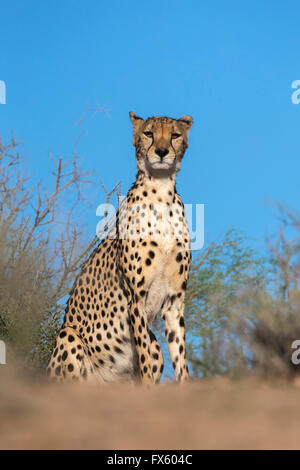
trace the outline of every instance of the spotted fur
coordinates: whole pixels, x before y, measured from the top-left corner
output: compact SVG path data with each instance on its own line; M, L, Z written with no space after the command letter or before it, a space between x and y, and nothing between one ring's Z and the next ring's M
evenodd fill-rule
M67 304L65 317L47 370L47 374L60 380L65 379L97 381L101 383L135 380L148 384L159 382L163 369L163 359L160 347L150 328L156 316L160 311L165 322L165 333L176 379L181 382L188 378L185 344L184 311L184 301L191 260L189 234L182 201L176 190L176 176L188 143L188 132L192 124L192 117L184 116L178 120L166 117L152 117L145 120L130 112L130 117L133 127L133 143L136 148L137 178L119 209L114 229L95 249L75 282Z

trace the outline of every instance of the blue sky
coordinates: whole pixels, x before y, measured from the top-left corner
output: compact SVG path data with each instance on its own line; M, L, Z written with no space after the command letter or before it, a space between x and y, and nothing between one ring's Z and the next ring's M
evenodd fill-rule
M276 226L274 202L280 201L299 209L300 170L299 147L300 105L291 104L292 82L300 78L300 34L299 21L300 5L298 1L256 0L249 2L234 1L160 0L145 1L47 0L1 1L0 52L0 79L5 81L7 89L6 105L0 105L0 134L5 141L12 132L24 142L23 149L26 167L37 179L46 177L50 166L48 153L70 157L81 128L75 124L87 109L100 107L108 111L87 117L84 123L84 131L77 148L84 170L95 169L109 190L121 179L124 195L135 178L135 163L128 112L133 111L145 117L152 115L168 115L175 118L188 113L194 117L194 126L190 135L190 146L183 162L177 185L185 203L205 203L205 240L217 239L229 226L234 225L263 243L266 233L272 233ZM95 206L88 215L87 236L93 236L97 222ZM98 203L103 201L103 193L99 187Z

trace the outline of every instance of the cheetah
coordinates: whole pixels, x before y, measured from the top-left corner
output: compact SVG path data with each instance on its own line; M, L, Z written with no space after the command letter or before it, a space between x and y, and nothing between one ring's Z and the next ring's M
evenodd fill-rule
M184 301L191 261L190 237L183 204L176 190L176 179L188 142L188 134L193 122L191 116L184 116L179 119L157 116L143 119L130 111L130 117L133 128L133 144L136 150L137 173L136 180L119 207L113 232L108 234L93 251L75 281L66 306L65 315L47 370L48 376L61 380L86 380L104 383L131 381L147 384L159 383L164 364L160 346L150 327L156 317L160 312L165 323L165 333L176 380L181 383L189 379L185 343Z

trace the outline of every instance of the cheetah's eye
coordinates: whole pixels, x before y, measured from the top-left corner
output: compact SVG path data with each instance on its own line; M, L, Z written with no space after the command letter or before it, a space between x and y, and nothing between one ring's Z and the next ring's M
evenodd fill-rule
M172 133L171 137L172 139L176 139L180 137L182 135L177 133Z
M152 138L153 137L153 133L151 132L144 132L144 135L149 138Z

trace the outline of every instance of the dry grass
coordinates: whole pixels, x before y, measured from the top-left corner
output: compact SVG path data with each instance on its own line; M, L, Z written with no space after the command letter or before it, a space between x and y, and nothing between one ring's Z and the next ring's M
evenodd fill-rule
M280 449L300 449L299 431L300 409L299 390L296 385L285 382L262 382L255 380L233 382L226 379L210 379L193 381L184 387L166 383L150 390L129 385L102 387L75 384L63 385L51 384L43 381L21 380L11 373L4 373L5 366L0 366L0 449Z

